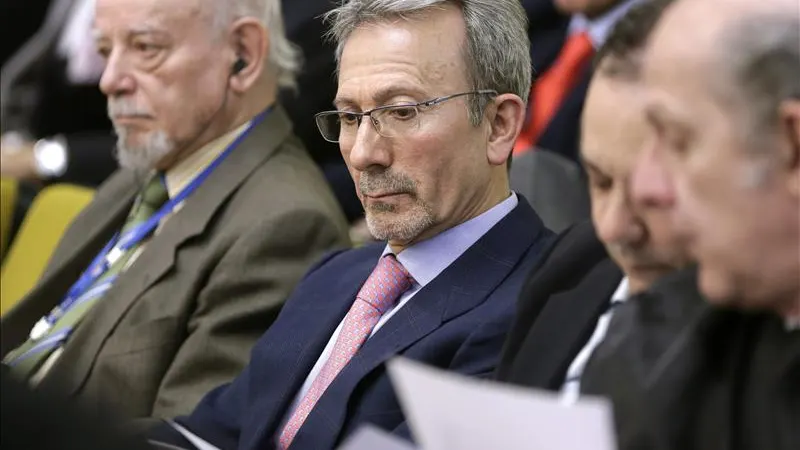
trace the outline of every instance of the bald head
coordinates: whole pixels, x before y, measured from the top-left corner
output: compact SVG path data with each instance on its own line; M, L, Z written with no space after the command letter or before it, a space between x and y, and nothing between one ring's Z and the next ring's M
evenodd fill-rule
M778 116L781 103L789 99L800 99L800 3L795 1L775 0L755 3L762 8L754 8L733 19L732 23L722 31L719 59L723 72L730 75L732 83L727 93L734 99L748 106L749 116L745 129L756 135L767 134L779 124Z
M775 310L788 317L800 316L800 258L796 257L800 242L800 65L800 3L794 0L678 0L667 12L651 38L643 69L646 90L645 117L655 137L634 168L632 195L634 202L647 203L669 210L673 225L688 243L700 266L700 287L710 300L750 308ZM667 180L656 188L654 180Z
M661 52L660 58L668 57L678 66L688 65L705 72L701 80L722 105L742 112L742 130L751 135L760 135L776 123L780 102L793 98L800 99L800 2L793 0L680 0L667 14L656 33L657 51Z

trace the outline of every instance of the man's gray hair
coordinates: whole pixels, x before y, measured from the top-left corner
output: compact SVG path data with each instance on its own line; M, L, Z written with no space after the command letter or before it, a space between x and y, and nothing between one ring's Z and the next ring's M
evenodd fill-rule
M739 92L738 99L746 108L751 127L746 133L764 136L764 131L776 127L778 123L778 113L781 102L791 98L800 99L800 16L793 14L780 14L771 12L743 17L735 24L725 31L723 57L728 67L729 74L733 76L734 86Z
M297 88L296 76L302 66L302 55L300 49L287 38L285 30L281 4L281 0L209 0L215 3L217 13L215 17L215 24L218 28L223 29L239 18L250 17L258 19L268 31L269 37L269 62L276 75L278 86L293 89Z
M529 41L527 33L527 16L519 0L345 0L342 5L327 14L326 18L331 24L330 35L337 45L336 57L340 60L346 40L354 30L365 24L388 21L398 18L411 19L423 15L428 11L449 4L457 5L462 11L466 25L466 44L464 51L468 78L473 90L491 89L501 93L515 93L527 104L531 83L532 72ZM487 99L483 96L474 96L470 107L470 117L475 126L481 122Z

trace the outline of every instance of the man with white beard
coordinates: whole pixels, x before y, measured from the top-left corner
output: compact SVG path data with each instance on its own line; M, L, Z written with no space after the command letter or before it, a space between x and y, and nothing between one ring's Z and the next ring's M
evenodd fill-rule
M346 223L326 182L293 134L288 116L275 100L278 88L292 86L298 66L297 50L285 39L279 0L97 0L94 28L97 48L107 63L99 86L108 98L108 111L118 135L118 159L123 168L99 189L94 200L65 233L40 283L2 321L2 353L12 372L36 386L56 385L88 404L110 403L129 417L169 417L190 411L206 391L233 378L246 364L252 344L269 327L290 291L312 263L327 250L348 244Z

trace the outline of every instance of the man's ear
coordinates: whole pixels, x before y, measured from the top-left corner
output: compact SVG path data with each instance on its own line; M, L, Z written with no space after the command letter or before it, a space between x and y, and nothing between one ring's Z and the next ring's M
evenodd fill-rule
M512 153L515 142L520 133L524 123L526 111L526 106L518 95L511 94L500 94L494 100L494 104L490 104L487 108L487 115L490 125L487 155L490 164L499 166L505 163Z
M781 160L784 170L788 172L789 191L797 198L800 199L800 98L793 98L782 102L779 108L779 116L781 124L781 131L783 144L781 146L783 153Z
M244 18L238 20L231 25L230 44L234 50L235 57L231 62L231 73L230 86L232 91L242 94L250 89L260 78L265 69L269 53L269 37L267 31L260 22L252 18Z

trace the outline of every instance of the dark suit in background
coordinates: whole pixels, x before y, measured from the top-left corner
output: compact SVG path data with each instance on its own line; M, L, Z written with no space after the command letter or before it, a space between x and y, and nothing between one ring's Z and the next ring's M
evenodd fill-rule
M518 206L418 293L369 339L329 386L300 429L290 449L332 449L361 425L368 423L407 437L409 430L383 364L392 357L400 355L437 367L468 375L489 377L496 366L502 344L512 319L519 288L551 236L525 200L520 197ZM192 415L177 421L218 447L257 450L272 448L288 409L332 334L350 308L360 288L375 267L386 244L378 244L330 256L309 273L288 301L279 318L254 348L249 366L234 382L209 393ZM165 426L154 432L154 437L166 442L180 442L180 437Z
M277 315L285 299L308 268L329 249L347 245L346 223L321 174L291 133L291 123L281 107L276 107L164 224L131 267L120 276L108 293L91 309L65 345L64 352L43 381L43 385L60 385L67 394L91 404L108 402L130 417L170 417L189 412L209 389L231 380L246 364L251 347ZM2 318L2 354L24 342L33 324L61 301L64 294L104 246L121 227L141 186L142 178L125 169L113 176L98 192L94 200L73 223L60 242L40 282L28 296Z
M535 80L550 68L556 60L567 38L571 17L558 12L552 0L521 0L529 19L529 37L531 44L531 56ZM584 102L592 73L592 68L587 66L574 87L564 100L536 143L536 147L559 154L572 161L578 161L580 136L580 120Z
M608 256L604 247L597 238L592 223L586 222L574 226L560 235L530 274L521 292L514 323L505 345L496 376L498 380L520 385L544 389L557 390L561 388L570 364L588 341L595 329L598 319L608 308L611 297L622 280L622 273Z
M586 96L593 72L593 67L590 59L578 65L576 79L564 97L556 107L552 117L532 145L533 149L516 154L510 177L512 189L528 197L547 225L557 233L569 226L590 217L588 191L584 172L579 163L581 117ZM571 22L576 19L577 29L587 32L596 52L623 13L638 0L616 0L601 16L590 19L583 17L564 15L557 10L552 0L521 0L529 20L528 36L531 43L531 55L535 86L539 78L553 68L571 35ZM533 91L528 106L538 101Z
M716 308L706 304L697 291L696 270L688 269L660 280L645 294L634 297L616 310L607 338L598 346L585 371L583 388L586 393L607 396L613 401L620 450L787 450L800 448L800 342L800 330L790 331L778 317L770 314L747 313Z
M6 450L53 450L70 449L93 450L144 450L152 447L123 434L118 424L109 418L106 411L86 411L75 407L59 392L32 391L23 382L13 379L3 366L0 370L0 447Z
M580 135L580 122L584 101L592 74L591 66L586 66L580 75L576 84L564 99L547 126L534 144L535 150L516 155L510 172L510 182L513 189L529 198L547 226L559 233L573 224L589 218L588 191L584 173L578 162ZM558 12L552 0L521 0L529 20L528 36L531 43L530 47L534 81L552 67L567 39L571 17ZM529 101L535 101L532 95Z
M286 108L295 126L295 133L303 141L311 156L322 169L347 217L351 221L363 215L363 208L355 193L353 181L342 158L338 144L328 142L323 139L317 128L314 116L318 112L331 110L337 89L335 50L335 45L322 37L329 30L320 17L341 2L337 0L282 0L282 5L287 36L290 40L301 47L305 61L297 80L299 88L297 93L286 91L280 93L280 101Z

